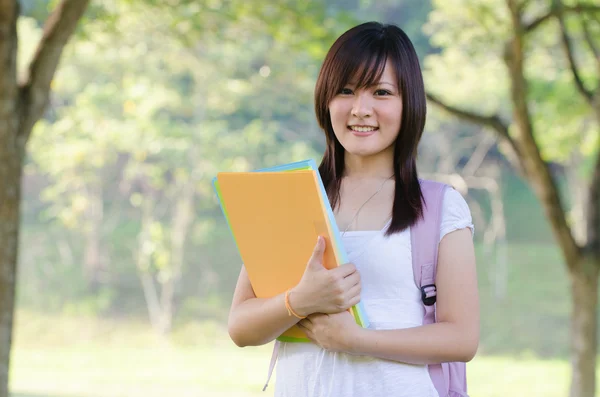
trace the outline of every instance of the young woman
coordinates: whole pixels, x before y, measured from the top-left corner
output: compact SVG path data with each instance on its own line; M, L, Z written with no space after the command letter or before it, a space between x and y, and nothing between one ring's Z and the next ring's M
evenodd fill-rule
M411 260L410 226L418 220L423 210L422 196L416 168L417 147L425 124L426 102L422 76L417 56L409 39L399 27L371 22L354 27L338 38L325 57L315 89L316 116L328 143L319 170L328 194L350 263L329 271L320 264L325 243L319 238L302 280L286 294L291 312L286 309L285 294L267 299L257 299L243 267L236 287L229 319L229 334L238 346L260 345L270 342L295 323L299 324L314 343L281 343L277 368L276 396L383 396L438 397L427 370L427 364L471 360L477 350L479 334L479 313L471 215L465 200L453 189L446 189L443 203L436 283L437 287L436 324L422 325L424 310L419 290L414 281ZM371 324L368 329L359 328L347 309L361 300Z

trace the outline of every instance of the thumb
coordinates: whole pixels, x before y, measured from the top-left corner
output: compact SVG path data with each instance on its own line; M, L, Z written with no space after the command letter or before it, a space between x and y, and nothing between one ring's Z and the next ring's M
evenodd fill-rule
M323 258L324 253L326 245L325 240L322 236L318 236L318 239L312 254L308 262L307 267L311 267L322 268Z

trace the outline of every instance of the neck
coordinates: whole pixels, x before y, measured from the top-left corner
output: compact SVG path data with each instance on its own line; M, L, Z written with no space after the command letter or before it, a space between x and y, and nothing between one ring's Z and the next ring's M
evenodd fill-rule
M345 161L344 168L344 176L354 179L386 179L394 174L393 161L393 153L381 153L376 156L371 156L367 157L354 155L346 152L344 157Z

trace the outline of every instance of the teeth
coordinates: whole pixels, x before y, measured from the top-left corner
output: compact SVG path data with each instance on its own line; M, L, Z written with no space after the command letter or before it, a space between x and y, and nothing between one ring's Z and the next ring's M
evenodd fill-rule
M360 132L368 132L376 130L376 128L374 127L365 127L351 126L350 128L355 131Z

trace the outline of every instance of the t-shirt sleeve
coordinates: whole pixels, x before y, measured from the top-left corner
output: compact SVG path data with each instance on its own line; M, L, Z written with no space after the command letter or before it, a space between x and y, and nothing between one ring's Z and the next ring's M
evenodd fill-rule
M453 231L465 228L469 228L473 236L474 231L474 227L470 210L465 200L459 192L452 188L447 188L445 192L442 210L442 217L440 233L440 241L447 234Z

